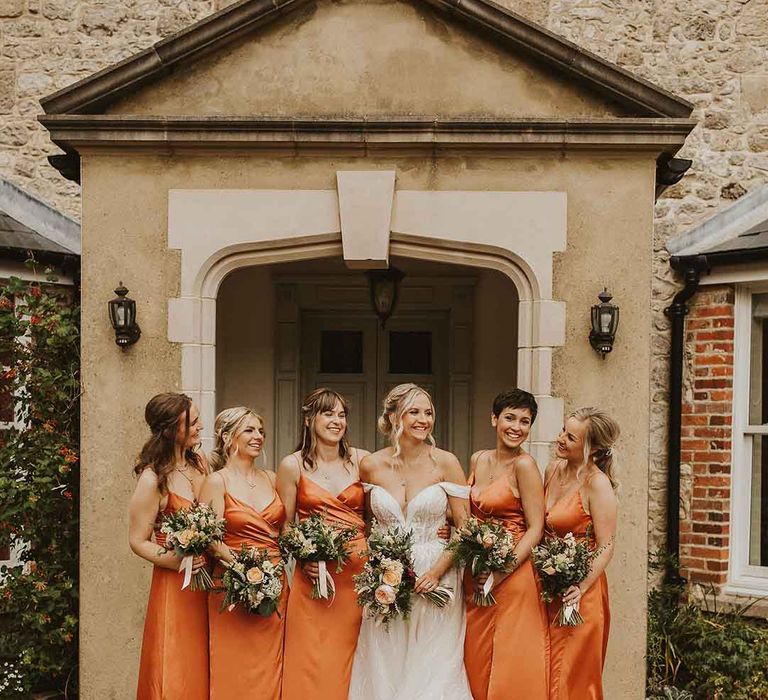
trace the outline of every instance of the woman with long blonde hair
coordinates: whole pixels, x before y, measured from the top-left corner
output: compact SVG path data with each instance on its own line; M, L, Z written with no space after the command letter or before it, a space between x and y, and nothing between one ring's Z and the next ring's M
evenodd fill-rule
M456 525L461 527L467 515L469 490L463 471L456 456L437 447L433 437L435 411L431 396L423 389L411 383L398 385L387 394L378 427L391 445L366 457L361 461L361 478L368 483L370 512L382 526L398 526L413 533L413 555L417 593L433 591L441 584L453 589L453 598L443 609L417 595L409 620L392 620L388 630L369 619L363 621L355 657L349 700L393 700L397 698L418 698L422 700L472 700L463 663L463 647L465 623L459 574L437 533L449 505Z
M294 573L287 615L283 700L305 700L311 696L328 700L347 700L350 676L362 615L355 595L353 576L361 572L365 561L362 555L366 548L364 514L365 496L359 477L359 462L368 452L350 446L347 434L348 403L343 396L329 389L319 388L309 394L301 404L301 432L296 451L282 459L277 472L277 488L286 507L288 522L319 512L332 522L359 530L359 535L349 543L350 558L341 573L332 572L336 594L332 601L311 598L312 585L319 573L317 562L308 564Z
M233 555L243 547L266 550L275 564L282 558L276 540L285 521L285 509L275 489L275 476L272 471L257 467L255 463L263 448L265 436L263 419L250 408L236 407L221 411L215 419L215 444L210 459L214 471L206 479L200 495L201 502L209 503L226 524L224 541L211 547L212 555L225 565L233 562ZM263 700L279 700L281 695L285 615L289 587L285 581L277 613L264 617L235 608L231 611L221 611L222 593L210 592L209 601L210 667L210 700L228 700L241 697L257 697Z
M208 469L204 458L197 452L202 426L197 408L187 395L175 393L163 393L155 396L146 404L145 417L150 433L133 468L138 481L129 506L129 545L136 555L154 565L144 629L137 693L137 700L164 700L177 697L192 700L209 700L207 596L205 592L182 588L183 575L178 572L181 561L172 551L163 552L164 536L159 530L164 516L191 505L198 497ZM193 574L205 565L205 557L196 557L193 562Z
M570 413L556 442L554 459L547 468L545 478L546 532L562 537L571 532L578 538L587 540L590 547L599 552L586 579L566 591L561 599L549 605L550 665L549 700L603 700L602 674L608 640L610 617L607 580L605 570L614 553L618 508L614 448L620 432L618 424L603 410L586 406ZM584 622L576 627L560 627L556 622L561 603L578 607Z

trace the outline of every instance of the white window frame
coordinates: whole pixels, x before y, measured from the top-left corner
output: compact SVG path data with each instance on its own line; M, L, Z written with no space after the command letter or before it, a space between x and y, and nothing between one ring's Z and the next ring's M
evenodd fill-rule
M761 596L768 594L768 566L756 566L749 563L752 489L752 444L755 436L768 435L768 425L749 425L751 329L752 301L753 295L768 292L768 280L759 283L735 284L732 429L731 496L729 553L729 573L724 592L740 595Z

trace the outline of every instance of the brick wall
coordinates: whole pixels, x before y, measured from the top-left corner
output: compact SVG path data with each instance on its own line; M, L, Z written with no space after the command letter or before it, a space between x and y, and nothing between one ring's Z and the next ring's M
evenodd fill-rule
M734 331L734 294L732 286L704 287L692 300L686 324L686 363L683 407L681 460L685 477L681 518L680 549L682 574L691 581L723 584L727 578L730 529L731 437Z

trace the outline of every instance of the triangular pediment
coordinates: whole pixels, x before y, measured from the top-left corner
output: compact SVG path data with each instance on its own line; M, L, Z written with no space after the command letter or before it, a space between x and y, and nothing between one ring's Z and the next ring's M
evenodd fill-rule
M244 0L165 41L42 101L47 114L90 114L221 117L249 115L376 118L386 116L433 115L438 118L466 117L491 118L557 118L686 117L691 105L486 0L463 0L459 5L447 0L335 0L271 2Z

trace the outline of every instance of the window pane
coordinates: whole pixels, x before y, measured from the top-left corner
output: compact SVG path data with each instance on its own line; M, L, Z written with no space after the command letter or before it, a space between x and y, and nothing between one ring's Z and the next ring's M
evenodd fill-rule
M752 300L750 347L749 424L760 425L768 423L768 345L768 294L754 294ZM750 526L750 564L758 566L768 566L768 436L754 435L752 439L752 472Z
M432 374L432 333L428 331L390 331L389 336L389 372L393 374Z
M320 373L353 374L363 373L363 331L321 331L320 368Z
M757 436L753 437L752 484L752 504L750 522L750 564L757 566L768 566L768 436Z

